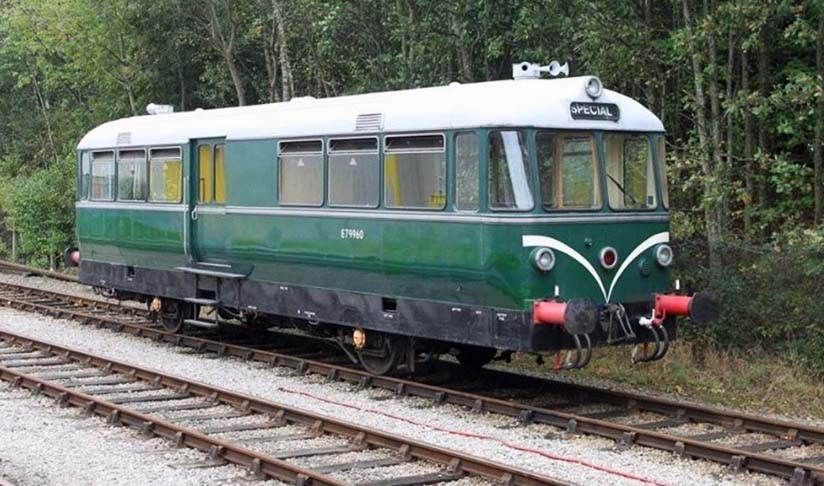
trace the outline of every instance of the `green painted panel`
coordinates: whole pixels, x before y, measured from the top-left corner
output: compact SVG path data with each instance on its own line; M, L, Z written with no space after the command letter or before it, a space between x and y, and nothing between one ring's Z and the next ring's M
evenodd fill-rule
M164 212L140 210L121 210L90 208L78 208L77 213L77 227L79 246L83 258L109 262L114 262L159 269L182 264L186 261L183 251L183 212Z
M236 141L226 143L227 205L256 206L274 206L277 199L276 188L276 141L270 140ZM253 186L255 190L247 190Z

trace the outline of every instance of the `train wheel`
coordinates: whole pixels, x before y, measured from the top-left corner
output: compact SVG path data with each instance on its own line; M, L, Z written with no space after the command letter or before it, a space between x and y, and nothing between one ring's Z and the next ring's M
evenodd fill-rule
M178 333L183 329L185 319L192 319L194 310L193 305L179 301L171 300L167 300L163 302L161 310L161 321L165 330L172 333Z
M458 352L456 356L457 359L462 366L472 369L479 369L491 362L497 352L494 348L490 348L468 345L463 345L457 348Z
M404 348L400 340L388 335L374 333L369 336L370 340L375 340L375 343L356 351L359 359L363 367L370 373L376 375L384 375L395 370L404 356Z

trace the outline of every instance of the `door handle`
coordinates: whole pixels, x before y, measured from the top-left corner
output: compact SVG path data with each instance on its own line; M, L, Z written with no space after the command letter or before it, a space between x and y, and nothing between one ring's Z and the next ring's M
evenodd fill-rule
M198 209L196 205L192 210L191 213L191 218L194 222L195 221L198 219Z

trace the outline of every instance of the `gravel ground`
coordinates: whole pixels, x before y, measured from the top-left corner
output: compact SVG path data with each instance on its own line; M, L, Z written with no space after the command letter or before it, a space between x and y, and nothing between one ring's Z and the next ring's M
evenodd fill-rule
M722 466L703 461L684 460L666 452L637 447L622 452L615 449L612 441L584 436L564 439L557 429L544 426L518 426L517 421L494 415L477 415L465 409L449 405L435 406L425 400L387 396L344 383L330 383L318 375L298 376L288 370L267 368L259 364L226 359L208 359L201 355L183 354L168 346L71 322L0 308L0 328L31 335L53 342L241 392L255 395L294 407L304 409L446 447L581 484L637 485L649 483L597 470L594 466L650 479L659 484L686 485L746 484L761 485L784 484L774 478L746 473L731 475ZM560 456L584 462L588 465L553 459L547 455ZM449 431L477 434L492 438L470 438ZM90 452L83 455L90 458L96 455ZM380 401L373 400L372 396L380 396Z
M130 486L149 483L155 486L191 486L226 484L243 477L246 471L233 466L193 469L180 468L174 465L207 460L205 454L189 449L160 452L173 448L172 444L161 439L146 440L130 429L110 427L99 417L83 417L78 409L59 409L51 399L34 398L25 391L13 389L3 382L0 387L0 477L18 486L70 486L87 485Z

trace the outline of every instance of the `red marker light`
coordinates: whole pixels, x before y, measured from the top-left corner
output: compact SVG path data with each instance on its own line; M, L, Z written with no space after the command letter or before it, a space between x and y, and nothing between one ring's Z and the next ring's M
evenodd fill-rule
M617 252L614 248L610 247L606 247L601 250L600 255L600 262L604 269L611 270L617 264L618 258Z

